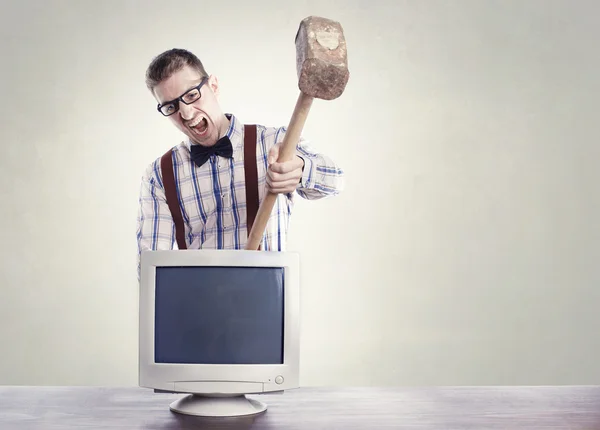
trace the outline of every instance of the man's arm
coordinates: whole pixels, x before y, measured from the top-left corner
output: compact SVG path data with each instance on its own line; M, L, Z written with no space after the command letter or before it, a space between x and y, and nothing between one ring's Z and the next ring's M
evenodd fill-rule
M296 157L292 160L280 163L276 161L286 133L286 126L277 128L266 128L264 138L268 153L269 172L267 182L269 186L274 192L285 193L295 191L302 197L309 200L315 200L339 194L344 189L344 172L331 158L318 152L309 146L307 140L302 137L296 147Z
M309 200L313 200L336 195L343 191L344 185L344 172L332 159L325 155L317 152L308 145L302 138L297 146L297 154L304 162L304 167L300 184L296 189L297 193L302 197Z
M163 186L159 172L159 162L157 161L148 167L142 178L139 196L139 205L137 221L137 265L138 281L140 277L140 260L141 252L145 250L168 250L173 249L175 236L175 226L166 200Z

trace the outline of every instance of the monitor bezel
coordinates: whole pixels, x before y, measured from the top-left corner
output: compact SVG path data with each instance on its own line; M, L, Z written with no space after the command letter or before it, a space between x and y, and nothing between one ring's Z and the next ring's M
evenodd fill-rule
M266 251L232 250L164 250L152 251L146 250L141 253L139 312L139 386L167 391L197 393L202 383L210 383L212 389L220 384L225 387L229 384L252 387L251 392L279 391L299 387L299 322L300 314L299 291L299 258L298 253ZM213 266L226 267L280 267L284 269L284 321L283 364L175 364L154 362L154 343L155 279L156 267L177 267L196 266L209 267Z

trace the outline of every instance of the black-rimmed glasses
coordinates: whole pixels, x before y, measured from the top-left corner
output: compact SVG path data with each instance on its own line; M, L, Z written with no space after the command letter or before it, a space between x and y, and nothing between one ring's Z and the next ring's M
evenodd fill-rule
M201 88L206 82L208 78L203 78L199 85L188 90L178 98L164 103L157 106L157 110L165 116L169 116L175 113L179 110L179 101L183 102L184 104L188 105L200 99L201 95Z

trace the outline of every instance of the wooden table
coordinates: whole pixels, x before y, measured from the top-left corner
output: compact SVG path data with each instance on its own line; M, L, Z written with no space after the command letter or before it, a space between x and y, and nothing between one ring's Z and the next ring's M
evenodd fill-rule
M176 414L169 410L169 403L183 395L155 393L151 390L138 388L66 387L0 387L0 430L113 429L131 430L178 429L277 429L282 430L305 429L315 430L324 429L432 429L441 430L464 429L563 429L600 430L600 387L442 387L402 388L303 388L280 394L253 396L268 404L268 410L263 414L249 418L208 419Z

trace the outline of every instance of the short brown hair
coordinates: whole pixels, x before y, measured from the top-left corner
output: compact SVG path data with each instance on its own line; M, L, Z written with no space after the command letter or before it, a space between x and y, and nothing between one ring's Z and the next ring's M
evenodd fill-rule
M173 48L162 53L154 58L148 67L146 73L146 85L150 91L153 91L154 87L184 67L189 66L198 71L203 78L209 77L202 63L198 57L186 49Z

